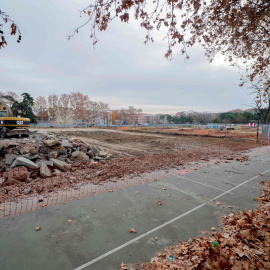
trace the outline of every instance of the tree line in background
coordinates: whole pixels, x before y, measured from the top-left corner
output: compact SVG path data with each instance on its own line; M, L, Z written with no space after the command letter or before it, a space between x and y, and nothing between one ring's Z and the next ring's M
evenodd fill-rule
M48 121L53 123L60 119L63 124L72 121L76 123L80 120L89 124L93 123L97 118L102 118L104 122L108 123L110 108L108 104L101 102L96 102L91 100L89 96L79 92L73 92L69 94L62 94L58 95L54 94L50 95L47 97L43 96L39 96L35 98L34 107L33 106L34 111L40 118L41 122Z
M257 121L258 117L255 111L261 112L260 121L265 124L270 122L270 107L258 107L256 102L252 112L245 111L217 113L193 113L195 114L173 116L168 114L158 114L154 116L150 116L152 120L148 122L144 119L148 116L143 113L142 109L131 106L117 110L111 110L108 104L101 102L92 101L89 96L78 92L73 92L69 94L62 94L58 95L54 94L47 96L39 96L34 99L30 94L24 93L20 96L12 91L4 92L0 92L0 101L5 103L12 109L14 116L21 115L19 116L30 118L32 123L37 123L37 119L41 122L49 122L53 123L57 121L66 124L71 121L76 124L79 120L88 123L89 125L97 123L102 119L103 126L110 123L126 125L130 124L135 125L142 123L157 124L162 124L171 123L176 124L199 123L203 124L210 123L220 123L243 124Z
M216 123L227 123L236 124L246 124L252 122L254 122L258 120L258 115L250 112L245 111L243 112L235 112L213 113L196 113L192 115L184 116L185 115L179 116L172 116L167 114L163 115L160 116L161 122L162 123L166 122L167 123L182 124L201 123L199 124ZM265 120L264 115L261 115L260 121L265 124L270 122L270 117L269 114Z
M108 124L109 121L115 123L117 120L124 124L138 124L138 117L143 113L142 109L130 106L126 109L122 108L118 110L111 111L108 103L92 101L89 96L79 92L73 92L69 94L60 94L58 95L54 94L47 96L39 96L34 99L28 93L24 93L20 96L14 92L10 91L6 92L0 92L0 102L3 102L11 108L14 114L30 118L32 123L37 123L37 120L44 122L49 122L53 123L57 120L64 124L71 121L76 123L80 120L89 124L95 123L101 119L103 123Z
M112 123L117 124L115 123L129 124L133 124L135 125L139 123L140 121L140 117L143 117L143 110L139 108L138 109L133 106L129 106L127 109L123 108L119 110L116 110L112 111Z
M131 105L126 109L123 108L120 110L111 111L108 103L92 101L88 95L85 95L79 92L73 92L70 94L62 94L58 95L54 94L50 95L46 98L45 96L38 96L35 100L34 106L34 110L38 116L39 115L42 122L49 117L49 121L55 122L59 115L64 125L71 120L75 122L82 121L88 123L89 125L98 123L101 120L103 124L109 124L109 122L115 123L116 120L119 120L127 124L127 123L131 124L136 123L138 115L143 112L141 109L137 109Z

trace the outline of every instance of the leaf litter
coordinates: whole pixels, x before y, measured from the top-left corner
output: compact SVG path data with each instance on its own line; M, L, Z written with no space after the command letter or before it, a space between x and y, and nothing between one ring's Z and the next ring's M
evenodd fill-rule
M212 269L222 270L220 269L237 270L270 269L270 181L261 183L265 185L262 191L262 195L257 199L261 205L260 209L243 211L236 213L232 213L227 216L222 216L222 224L220 228L220 232L203 232L202 236L190 239L186 242L181 242L175 246L169 247L158 253L152 258L150 262L143 263L140 268L135 268L138 270L167 269L184 269L188 270L195 269L205 270ZM125 268L121 264L121 269L133 269L124 264ZM175 259L173 262L171 258Z

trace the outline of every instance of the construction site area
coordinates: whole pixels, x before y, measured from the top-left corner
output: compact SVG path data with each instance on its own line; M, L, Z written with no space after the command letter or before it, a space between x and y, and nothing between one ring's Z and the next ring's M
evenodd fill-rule
M219 217L241 209L251 209L257 207L255 200L260 194L260 181L267 180L269 157L269 141L256 139L256 130L252 130L246 138L247 132L237 132L159 128L102 128L30 129L29 138L6 138L1 141L0 165L1 169L0 186L0 214L3 227L0 231L2 248L1 263L4 269L18 269L20 263L24 262L26 269L131 269L184 269L186 263L170 261L168 254L150 261L155 265L164 265L160 267L143 264L164 248L200 235L200 231L221 226ZM16 261L8 260L11 250L16 257ZM24 257L31 253L32 258L25 262ZM15 249L13 244L16 238L20 239Z
M267 141L226 136L212 136L208 134L185 135L174 132L168 133L164 129L160 132L139 130L87 129L46 129L30 130L30 138L14 138L2 140L0 161L1 173L0 201L1 203L0 212L4 216L16 214L73 199L91 195L158 179L170 175L197 169L208 164L224 162L229 163L232 159L242 162L248 159L248 154L251 149L267 145Z
M155 154L173 151L177 151L190 150L194 148L212 148L221 147L221 151L224 155L250 149L256 147L261 144L266 144L269 142L260 141L256 141L256 129L245 129L241 131L200 130L185 128L172 128L128 127L129 128L123 127L124 128L112 129L100 129L96 128L88 129L59 129L55 128L51 129L39 129L71 138L81 138L89 143L102 148L109 152L113 158L132 156L138 156L150 154Z

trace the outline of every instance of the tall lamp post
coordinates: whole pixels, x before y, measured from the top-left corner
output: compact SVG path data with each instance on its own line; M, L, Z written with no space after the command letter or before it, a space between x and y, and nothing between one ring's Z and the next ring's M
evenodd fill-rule
M259 124L261 116L261 113L258 109L256 112L258 120L257 127L257 141L259 138Z

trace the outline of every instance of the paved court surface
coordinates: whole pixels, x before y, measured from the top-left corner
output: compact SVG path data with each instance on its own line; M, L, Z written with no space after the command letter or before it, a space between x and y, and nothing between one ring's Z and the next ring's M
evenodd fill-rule
M0 269L20 270L71 269L89 269L93 270L108 269L119 269L122 261L126 263L139 263L148 260L165 247L200 235L200 231L220 226L219 217L231 211L227 206L232 206L234 211L251 208L258 206L256 199L260 195L261 181L270 179L270 152L263 151L251 157L249 161L241 162L234 161L200 168L183 175L172 176L161 180L122 189L113 192L96 195L47 208L0 220ZM138 232L132 235L129 231L130 228L135 228ZM43 229L37 232L33 229L39 226ZM217 201L221 202L220 206L215 205ZM162 201L162 205L158 205L158 201ZM98 210L93 213L92 208ZM166 186L166 190L161 189ZM73 222L68 222L69 218ZM156 242L155 237L159 237Z

